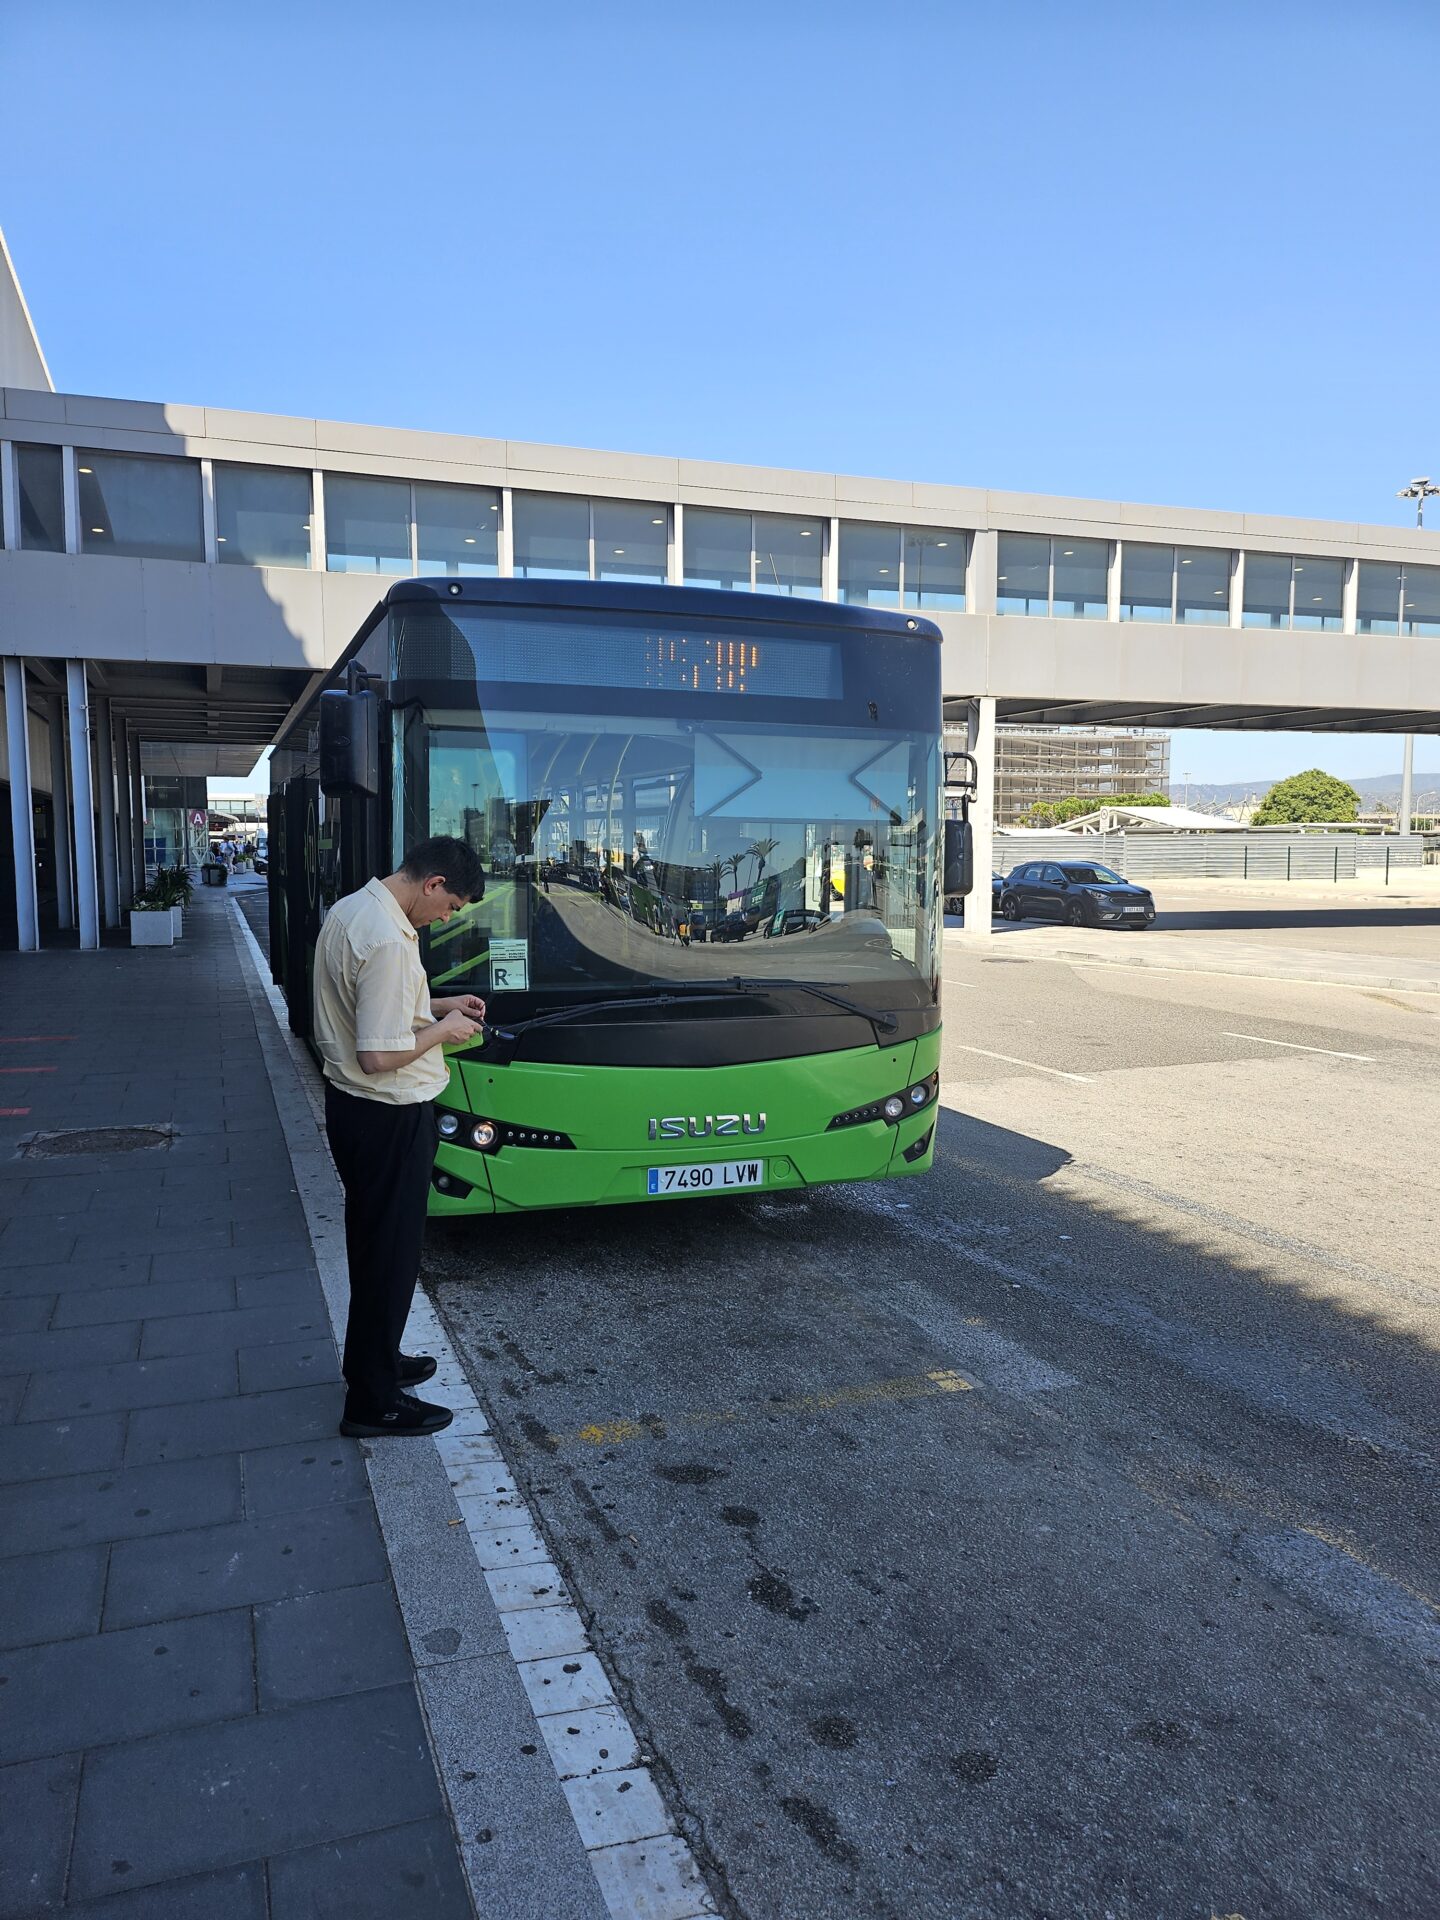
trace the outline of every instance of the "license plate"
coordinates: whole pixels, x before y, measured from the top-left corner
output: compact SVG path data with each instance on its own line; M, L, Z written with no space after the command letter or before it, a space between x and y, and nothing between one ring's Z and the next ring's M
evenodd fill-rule
M649 1168L647 1175L647 1189L650 1196L703 1192L722 1192L763 1186L764 1163L760 1161L720 1162Z

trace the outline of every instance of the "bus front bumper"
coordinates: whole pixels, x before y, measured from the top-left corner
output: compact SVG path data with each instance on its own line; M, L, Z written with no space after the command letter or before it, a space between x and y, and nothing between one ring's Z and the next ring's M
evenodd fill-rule
M708 1198L727 1194L793 1191L831 1182L869 1181L924 1173L933 1162L938 1101L892 1125L880 1121L763 1145L743 1139L675 1149L558 1151L507 1146L491 1154L442 1142L438 1149L429 1209L432 1217ZM759 1180L745 1179L743 1186L650 1193L651 1168L750 1166L759 1163Z

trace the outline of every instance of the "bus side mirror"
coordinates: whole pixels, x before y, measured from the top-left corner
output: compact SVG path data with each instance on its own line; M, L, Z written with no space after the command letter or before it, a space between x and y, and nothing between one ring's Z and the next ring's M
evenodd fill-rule
M373 692L323 692L319 702L319 782L322 793L329 797L379 795L379 702Z
M947 896L966 896L973 889L973 847L971 827L968 819L957 820L945 819L944 826L943 870L942 893Z

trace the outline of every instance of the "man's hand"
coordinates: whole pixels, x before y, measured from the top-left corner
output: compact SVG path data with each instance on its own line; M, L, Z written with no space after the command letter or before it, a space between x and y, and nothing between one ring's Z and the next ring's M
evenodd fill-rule
M473 1039L479 1030L478 1022L470 1018L462 1011L457 1008L445 1014L437 1024L440 1037L440 1044L447 1046L463 1043Z
M438 1019L455 1012L463 1013L467 1018L477 1023L483 1020L486 1010L486 1002L476 994L467 994L459 996L431 998L431 1008Z

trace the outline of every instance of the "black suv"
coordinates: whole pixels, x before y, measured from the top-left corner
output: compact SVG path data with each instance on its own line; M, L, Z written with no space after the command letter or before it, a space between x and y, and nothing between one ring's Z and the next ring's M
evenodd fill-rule
M1107 867L1094 862L1044 860L1018 866L1005 878L1000 901L1001 915L1012 922L1028 918L1057 920L1073 925L1122 925L1144 928L1154 923L1156 909L1150 890L1130 883Z

